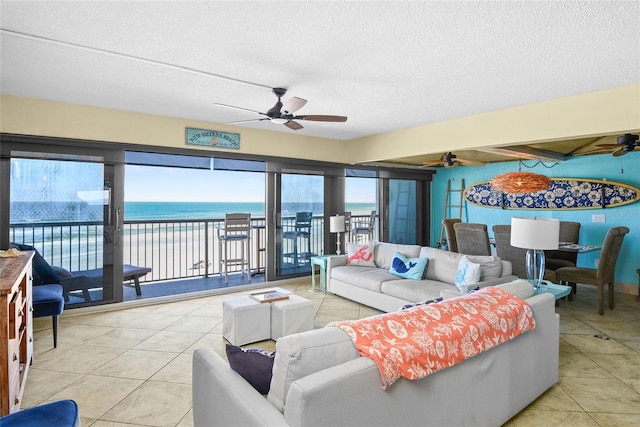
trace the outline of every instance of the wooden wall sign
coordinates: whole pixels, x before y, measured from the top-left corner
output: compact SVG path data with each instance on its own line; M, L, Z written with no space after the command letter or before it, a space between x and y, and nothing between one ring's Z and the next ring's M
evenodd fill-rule
M507 194L492 188L489 181L480 182L467 187L463 193L465 200L469 203L480 206L507 209L520 209L524 210L533 209L596 209L616 207L638 201L640 197L640 189L621 183L603 180L591 180L584 178L552 178L552 184L549 189L529 194Z
M185 141L187 145L194 145L222 148L239 149L240 147L240 135L235 133L219 132L221 131L199 129L195 128L186 128L186 132Z

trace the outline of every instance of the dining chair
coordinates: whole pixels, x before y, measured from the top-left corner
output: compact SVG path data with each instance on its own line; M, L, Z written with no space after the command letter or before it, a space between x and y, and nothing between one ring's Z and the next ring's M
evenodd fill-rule
M459 253L469 255L491 255L491 247L486 224L468 223L459 222L452 225L455 231L457 249Z
M526 265L526 256L528 249L511 246L511 225L494 225L492 229L494 236L496 255L503 260L511 262L512 268L512 274L520 278L527 279L528 277ZM557 281L555 271L545 268L543 279L554 283Z
M78 405L74 400L66 399L38 405L9 414L0 418L0 426L5 427L37 427L41 426L54 427L80 427L81 421Z
M312 255L311 248L311 242L312 212L303 211L296 213L294 226L292 230L283 232L282 237L283 239L291 241L292 252L283 254L283 258L291 258L294 269L297 268L303 263L309 262ZM305 251L299 251L298 239L306 239L307 246Z
M375 225L377 210L372 210L369 217L368 221L363 223L356 223L356 225L353 229L353 233L355 237L356 242L359 242L361 237L365 237L366 235L366 240L364 240L364 243L374 238Z
M63 295L63 287L58 284L41 284L32 287L32 305L34 318L52 316L53 347L57 349L58 320L64 309L65 303Z
M457 218L451 218L447 219L443 219L442 223L444 227L447 247L449 252L458 252L458 249L454 225L461 222L461 219Z
M563 267L576 267L577 263L577 257L578 253L558 250L549 250L545 252L546 264L546 268L550 270L556 270ZM560 221L559 228L559 242L572 243L577 244L579 241L579 235L581 226L580 222Z
M218 228L220 276L224 275L225 283L228 283L228 274L231 267L240 267L241 276L246 272L249 283L251 281L250 260L251 250L250 245L251 217L251 213L226 213L223 228ZM235 246L232 251L232 246Z
M597 269L581 267L563 267L555 271L557 280L563 283L568 283L572 288L572 293L576 292L576 283L598 286L598 311L601 316L604 312L604 287L608 284L609 302L609 308L614 309L614 296L615 268L617 260L623 241L625 235L630 231L628 227L622 226L610 228L605 237L597 267Z

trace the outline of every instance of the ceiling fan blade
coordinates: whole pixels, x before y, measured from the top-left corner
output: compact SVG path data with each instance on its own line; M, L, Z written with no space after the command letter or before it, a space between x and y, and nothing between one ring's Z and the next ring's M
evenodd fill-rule
M307 102L307 100L301 98L295 97L293 97L286 101L285 101L282 107L282 111L285 112L289 113L293 113L303 107Z
M303 128L303 126L296 122L291 120L290 120L284 124L287 127L293 130L298 130Z
M424 162L422 163L422 167L438 167L443 165L443 162L441 161L434 161L430 162Z
M213 103L214 107L215 106L232 109L259 114L260 115L265 115L267 114L254 110L248 109L246 108L233 106L225 104L217 103Z
M475 166L484 166L485 164L484 162L469 160L467 160L458 158L454 161L456 161L464 165Z
M630 151L625 151L623 146L613 152L612 155L616 157L624 155L628 153ZM631 151L633 151L632 149Z
M312 121L333 122L347 122L347 116L323 115L305 115L301 116L296 116L292 119Z
M271 120L268 118L262 118L260 119L252 119L236 121L231 122L227 122L227 124L236 124L252 122L268 120Z
M618 148L622 146L618 144L617 144L596 144L597 147L608 148Z

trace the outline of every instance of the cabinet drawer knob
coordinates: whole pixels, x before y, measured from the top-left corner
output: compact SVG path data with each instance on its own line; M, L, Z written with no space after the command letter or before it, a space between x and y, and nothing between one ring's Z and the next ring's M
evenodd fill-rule
M18 359L17 354L14 352L13 357L13 361L19 360Z
M20 401L19 397L16 396L14 400L14 405L18 405L20 402Z

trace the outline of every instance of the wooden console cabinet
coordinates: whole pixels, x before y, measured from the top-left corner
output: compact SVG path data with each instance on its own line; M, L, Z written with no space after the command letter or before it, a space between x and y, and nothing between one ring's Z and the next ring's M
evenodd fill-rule
M23 394L28 370L32 360L33 348L32 311L32 265L33 251L28 251L24 256L8 258L0 258L0 381L1 390L0 417L20 409Z

